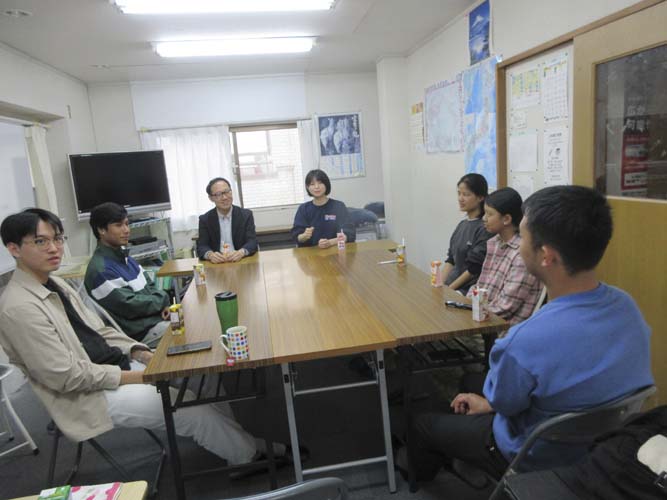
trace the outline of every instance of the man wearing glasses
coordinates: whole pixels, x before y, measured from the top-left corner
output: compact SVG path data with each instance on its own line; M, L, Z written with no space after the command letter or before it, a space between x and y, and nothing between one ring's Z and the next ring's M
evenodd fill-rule
M16 269L0 300L0 344L7 354L10 361L21 369L60 430L69 438L78 442L95 437L116 427L164 430L165 426L160 396L153 386L143 383L143 370L153 356L147 346L102 323L99 317L85 306L77 293L60 278L49 276L60 267L65 239L62 223L56 215L45 210L33 208L5 218L0 227L1 240L16 261ZM183 409L174 415L175 431L180 436L188 436L207 449L233 465L260 459L265 449L263 440L257 440L240 426L228 405L218 405L204 405ZM274 444L278 456L285 453L285 445ZM172 400L178 396L178 390L172 387Z
M208 260L213 263L236 262L247 256L254 254L257 250L257 244L255 226L252 211L233 205L233 193L229 182L220 176L211 180L206 187L206 191L210 200L215 204L215 208L199 217L199 233L197 245L198 258Z

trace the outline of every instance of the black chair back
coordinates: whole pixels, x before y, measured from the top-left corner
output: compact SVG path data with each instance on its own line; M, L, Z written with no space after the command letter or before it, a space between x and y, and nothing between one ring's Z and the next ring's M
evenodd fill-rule
M506 478L520 471L522 463L538 439L553 442L572 444L583 444L592 443L596 437L604 433L620 427L631 415L640 411L643 402L656 391L655 386L648 386L609 402L582 411L565 413L551 418L536 427L526 440L519 452L510 464L490 498L492 500L499 498L505 487Z

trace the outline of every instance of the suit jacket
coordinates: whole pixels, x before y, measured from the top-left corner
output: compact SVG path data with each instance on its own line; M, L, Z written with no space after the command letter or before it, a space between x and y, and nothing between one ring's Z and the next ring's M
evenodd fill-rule
M249 255L256 253L258 248L257 243L254 219L252 211L233 205L232 208L232 238L235 250L238 250L242 248L246 249ZM220 251L221 238L219 220L217 211L215 208L199 217L199 232L197 244L197 253L199 258L203 259L205 254L209 251Z

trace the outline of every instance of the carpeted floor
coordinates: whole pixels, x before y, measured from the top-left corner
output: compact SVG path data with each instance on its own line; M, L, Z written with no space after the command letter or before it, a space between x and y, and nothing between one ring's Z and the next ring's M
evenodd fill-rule
M304 396L296 400L296 409L300 441L310 449L311 457L306 467L314 467L383 454L379 400L375 386L352 390ZM28 448L24 448L0 459L0 498L6 499L35 494L45 487L53 438L47 432L48 415L27 384L10 396L15 408L41 450L35 457ZM419 492L410 494L406 484L397 473L398 491L390 495L386 482L386 469L383 464L332 472L328 474L345 480L355 500L377 499L408 500L442 499L487 499L492 488L480 491L474 490L449 473L442 471L434 481L422 486ZM240 422L251 432L269 431L276 441L287 442L289 437L282 386L278 367L269 368L267 398L260 402L251 401L235 404L234 409ZM130 471L133 479L150 479L156 449L143 430L115 430L99 438L100 443ZM185 486L188 498L205 500L240 497L268 490L268 474L261 474L251 478L232 480L223 475L202 477L188 481ZM311 387L328 383L357 380L360 375L349 367L349 359L338 359L299 364L298 385ZM415 402L415 407L430 407L456 391L456 372L438 376L435 383L431 377L423 376L415 381L420 393L432 395ZM112 468L89 447L85 447L82 465L74 484L96 484L117 480ZM221 466L221 460L196 445L190 439L178 439L181 456L186 471ZM74 459L75 445L65 439L61 443L56 477L64 480L66 467ZM158 498L164 500L175 499L171 469L167 461L159 486ZM401 404L391 405L392 431L399 436L403 433L403 413ZM279 486L294 483L293 469L286 467L279 471ZM390 391L399 389L401 383L396 371L390 371L388 378Z

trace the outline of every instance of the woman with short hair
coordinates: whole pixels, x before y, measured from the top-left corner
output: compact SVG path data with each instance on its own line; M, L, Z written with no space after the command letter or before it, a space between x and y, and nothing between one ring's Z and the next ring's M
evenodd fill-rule
M347 208L343 202L330 198L331 184L329 177L324 171L318 169L309 171L305 179L305 185L307 192L313 199L300 205L295 216L291 234L294 239L300 247L309 246L317 246L321 248L327 248L337 244L337 234L342 231L347 242L354 242L356 236L355 229L349 219Z

